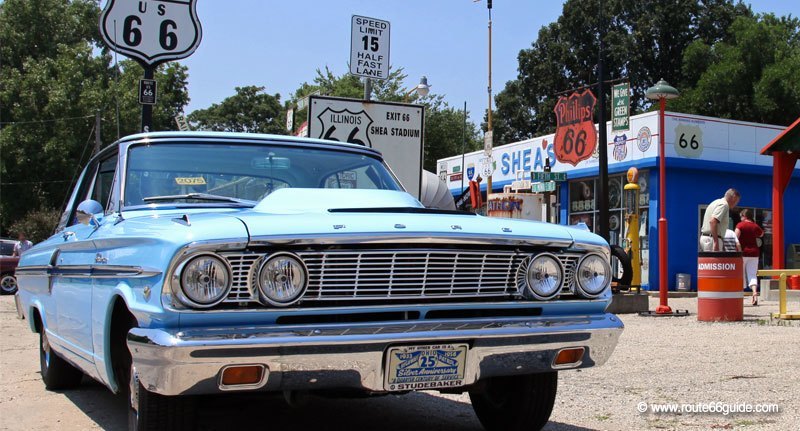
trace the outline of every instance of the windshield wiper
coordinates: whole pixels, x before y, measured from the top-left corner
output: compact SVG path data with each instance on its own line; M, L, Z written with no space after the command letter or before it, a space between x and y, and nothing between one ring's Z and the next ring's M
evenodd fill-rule
M225 196L203 193L188 193L186 194L172 195L154 196L143 198L143 202L156 202L161 201L182 200L187 199L220 202L227 202L245 205L250 207L255 206L256 202L249 200L236 198Z

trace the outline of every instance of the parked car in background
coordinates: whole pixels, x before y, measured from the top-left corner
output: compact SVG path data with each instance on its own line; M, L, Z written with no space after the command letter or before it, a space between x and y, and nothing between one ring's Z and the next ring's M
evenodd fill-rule
M6 295L15 293L17 290L17 281L14 273L18 263L19 259L18 257L12 257L14 248L17 242L16 240L4 238L0 238L0 294Z
M544 427L554 405L558 371L602 365L609 358L624 327L617 317L605 311L611 299L610 247L600 236L581 230L538 222L481 217L471 213L427 208L405 191L376 151L362 146L294 137L203 132L164 132L130 136L104 149L89 162L75 187L55 235L24 253L18 269L19 311L39 335L41 375L48 390L78 387L84 372L116 392L129 393L131 429L174 429L192 426L192 394L282 391L290 401L299 393L318 391L341 396L362 396L432 389L452 393L468 392L480 422L489 430L526 430Z
M0 238L0 256L9 256L13 255L14 246L16 245L18 241L13 239L7 238Z

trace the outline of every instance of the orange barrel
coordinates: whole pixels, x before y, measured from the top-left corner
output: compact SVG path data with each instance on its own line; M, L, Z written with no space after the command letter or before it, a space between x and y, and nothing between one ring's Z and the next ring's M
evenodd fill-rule
M743 260L740 252L699 252L698 263L698 277L697 290L698 298L697 313L699 321L743 321L743 277L744 269Z
M787 277L787 289L798 290L800 290L800 275L794 275Z

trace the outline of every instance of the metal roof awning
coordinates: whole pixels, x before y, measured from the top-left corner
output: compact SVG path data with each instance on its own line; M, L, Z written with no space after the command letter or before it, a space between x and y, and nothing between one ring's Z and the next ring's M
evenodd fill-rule
M775 152L800 153L800 116L796 121L785 129L760 151L761 154L770 155Z

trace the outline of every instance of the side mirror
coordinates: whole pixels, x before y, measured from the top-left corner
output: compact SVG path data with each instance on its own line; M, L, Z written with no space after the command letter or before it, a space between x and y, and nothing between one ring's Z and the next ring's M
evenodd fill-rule
M103 213L103 208L101 204L94 200L89 199L80 203L77 208L76 213L76 217L79 223L86 225L89 225L92 221L96 227L99 225L95 216L95 214Z

